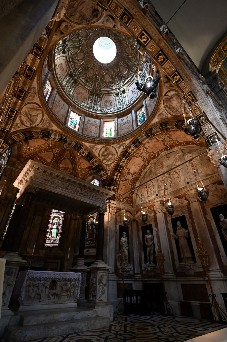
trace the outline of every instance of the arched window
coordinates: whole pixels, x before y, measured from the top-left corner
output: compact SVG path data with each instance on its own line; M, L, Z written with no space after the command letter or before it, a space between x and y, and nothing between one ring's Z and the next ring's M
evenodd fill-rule
M94 179L91 181L91 185L92 184L96 186L100 186L101 184L100 180L96 179Z
M97 220L97 213L95 213L93 214L88 216L88 218L86 224L86 234L85 243L85 247L95 247L96 245L96 228L98 223Z
M64 218L64 212L58 210L52 209L51 212L50 216L49 221L46 238L45 246L54 247L54 246L58 246L62 231L62 227Z
M115 135L115 122L113 121L105 121L103 125L103 137L109 138L110 137L114 137Z
M9 148L7 152L4 153L0 159L0 177L1 177L7 164L9 158L11 154L11 149Z
M80 124L81 116L80 116L74 112L70 110L68 118L68 127L76 131L78 131L80 126Z
M146 120L147 119L145 110L144 105L137 113L137 125L139 126L143 124Z
M44 97L47 102L50 96L52 91L52 87L50 82L47 78L47 80L44 86L43 91Z

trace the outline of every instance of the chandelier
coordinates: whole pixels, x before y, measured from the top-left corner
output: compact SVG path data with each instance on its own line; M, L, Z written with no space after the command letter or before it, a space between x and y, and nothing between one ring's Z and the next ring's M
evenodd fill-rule
M151 61L151 57L148 55L146 51L141 53L139 50L140 54L140 59L137 77L137 81L135 83L138 90L146 94L150 99L154 99L157 95L157 89L160 78L159 72L158 71L155 65L153 65Z

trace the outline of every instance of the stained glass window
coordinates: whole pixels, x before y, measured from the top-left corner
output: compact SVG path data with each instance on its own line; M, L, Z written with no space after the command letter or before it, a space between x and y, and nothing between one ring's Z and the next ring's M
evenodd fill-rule
M142 125L146 120L146 115L144 107L142 107L137 113L137 122L138 126Z
M86 225L86 232L85 247L95 247L96 245L96 228L98 223L97 220L97 213L94 214L90 215L89 216Z
M103 127L103 136L106 137L114 137L115 133L115 125L114 121L105 121Z
M97 179L93 179L91 182L91 184L98 186L100 186L100 181Z
M80 116L72 111L70 111L68 118L68 127L76 131L80 130L79 129L80 124L81 116Z
M8 150L8 151L3 154L0 160L0 177L1 177L3 173L7 163L10 155L11 155L11 149Z
M48 78L44 86L43 92L45 100L48 101L49 98L51 94L52 88L50 81L49 82Z
M54 247L54 246L58 246L62 231L62 227L64 218L64 212L58 210L52 209L51 212L47 231L46 238L45 246Z

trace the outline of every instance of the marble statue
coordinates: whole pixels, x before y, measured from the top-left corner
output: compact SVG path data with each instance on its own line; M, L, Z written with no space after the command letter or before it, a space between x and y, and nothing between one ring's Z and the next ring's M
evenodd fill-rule
M192 257L191 252L189 247L187 237L188 239L188 230L182 227L180 221L177 221L177 227L176 234L172 234L172 237L177 240L179 241L180 255L182 262L190 262L192 261Z
M154 245L154 239L153 235L152 235L150 230L147 230L147 234L145 236L145 242L147 249L147 263L152 264L153 262Z
M227 219L225 219L223 214L220 214L219 216L220 224L222 231L224 237L227 242Z
M120 250L122 261L121 259L122 263L122 264L127 265L128 263L128 240L126 234L126 232L123 232L122 236L120 240Z

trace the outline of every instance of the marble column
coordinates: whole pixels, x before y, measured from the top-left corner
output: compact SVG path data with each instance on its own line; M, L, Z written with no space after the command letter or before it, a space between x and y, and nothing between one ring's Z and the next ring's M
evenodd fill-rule
M226 313L225 305L221 293L226 293L227 291L226 281L221 270L218 262L216 253L218 253L215 247L215 241L212 241L213 237L210 236L206 221L202 207L204 204L199 201L196 196L190 196L189 199L190 203L190 207L192 212L197 231L198 237L202 245L208 253L208 272L206 277L208 294L214 293L216 295L216 299L222 310Z
M107 212L104 218L105 239L104 240L104 259L107 260L107 264L110 266L108 293L108 297L111 298L111 303L115 305L116 306L118 302L117 293L117 279L118 279L115 272L116 254L116 235L117 231L116 220L116 209L117 209L115 201L109 200L107 206Z
M166 214L165 210L162 204L156 203L154 209L156 214L157 228L157 235L159 235L159 252L161 252L161 256L162 258L160 268L161 268L162 278L164 290L168 299L168 301L171 306L174 313L180 315L179 296L178 285L176 282L176 275L175 277L170 247L170 242L168 238L168 230ZM163 259L164 256L164 261Z
M164 264L165 276L172 276L174 272L173 273L173 268L170 250L167 232L168 227L167 227L166 223L165 214L162 207L156 204L155 209L158 227L159 232L161 249L165 259Z
M197 232L198 238L199 238L201 242L207 250L208 251L212 250L213 252L213 245L209 234L208 233L206 221L203 214L200 201L196 195L191 195L193 196L188 196L189 203L191 211L195 224ZM211 270L216 272L216 271L220 272L220 270L217 259L215 253L211 253L209 257L210 267Z
M138 225L138 221L134 219L132 221L132 229L133 247L133 253L134 265L134 269L135 275L139 275L141 270L140 269L140 253L139 240Z
M115 244L116 246L116 216L115 218L116 212L116 202L114 201L109 201L108 204L108 211L106 215L105 216L105 223L104 221L105 229L105 241L104 246L106 257L107 263L111 268L111 273L113 273L115 269L116 251Z

